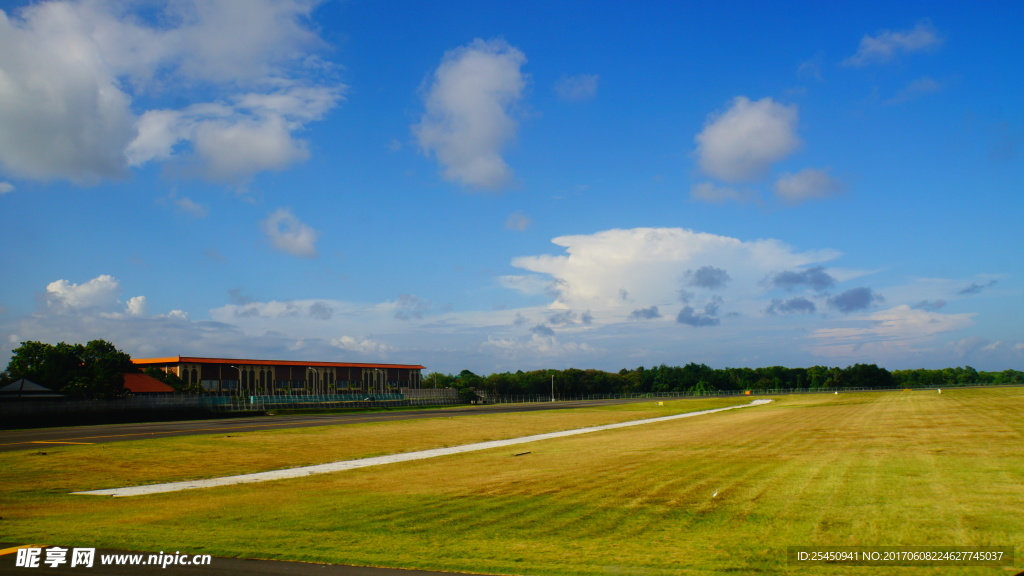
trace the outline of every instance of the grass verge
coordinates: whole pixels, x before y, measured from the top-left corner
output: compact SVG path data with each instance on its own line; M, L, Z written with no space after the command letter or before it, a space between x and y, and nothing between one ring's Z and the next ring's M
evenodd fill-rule
M788 566L784 550L790 545L1016 545L1017 568L885 568L887 574L1014 574L1024 567L1024 457L1024 388L999 389L790 396L771 405L462 455L293 480L122 499L70 496L70 491L236 473L471 442L703 409L726 400L695 400L547 413L492 415L123 443L0 454L0 530L8 540L127 549L174 549L195 553L504 574L570 575L641 574L876 574L877 568Z

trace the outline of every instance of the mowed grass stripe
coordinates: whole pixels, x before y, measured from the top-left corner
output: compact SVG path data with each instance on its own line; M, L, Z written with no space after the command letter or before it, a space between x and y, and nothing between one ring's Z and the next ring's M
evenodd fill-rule
M664 407L651 403L577 409L493 415L468 415L452 417L442 413L436 418L268 431L232 432L228 434L151 439L87 446L46 446L46 457L24 457L39 454L39 448L0 454L0 486L18 486L27 478L44 478L47 488L67 492L209 478L320 464L334 461L356 459L521 436L743 404L749 403L750 398L715 398L666 402Z
M500 450L274 483L147 497L144 508L119 499L83 500L21 485L19 493L6 486L3 527L20 541L54 541L54 534L70 545L174 549L230 555L505 574L557 575L758 573L799 575L881 573L875 568L786 565L785 548L791 545L1016 545L1017 570L983 567L886 569L885 574L1013 574L1021 570L1024 536L1024 468L1018 440L1024 432L1024 390L1006 389L787 397L765 407L541 442L520 458Z
M771 399L760 399L748 404L618 423L498 440L427 450L401 453L384 456L333 462L317 465L207 479L75 492L72 494L123 497L139 496L195 489L205 489L242 484L282 480L320 474L342 472L361 468L392 464L485 450L489 450L571 436L684 418L700 416L722 411L755 406L771 402Z

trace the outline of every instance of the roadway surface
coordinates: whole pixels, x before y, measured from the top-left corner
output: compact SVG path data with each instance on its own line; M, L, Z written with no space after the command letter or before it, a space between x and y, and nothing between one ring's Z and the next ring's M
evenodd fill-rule
M466 406L404 410L391 412L357 412L333 414L261 416L223 419L100 425L0 431L0 452L19 450L53 448L63 446L93 444L132 440L206 434L228 434L255 431L416 419L534 411L641 402L650 402L651 398L598 400Z

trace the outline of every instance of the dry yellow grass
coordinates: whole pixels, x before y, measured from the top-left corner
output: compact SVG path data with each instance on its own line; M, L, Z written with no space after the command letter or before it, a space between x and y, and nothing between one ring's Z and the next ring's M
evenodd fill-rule
M61 538L57 543L220 553L247 557L284 558L506 574L879 574L879 568L807 567L786 564L787 545L1016 545L1016 570L986 567L885 569L885 574L1014 574L1024 568L1024 457L1024 389L1008 389L898 392L788 397L768 406L535 443L526 448L503 449L286 481L123 499L98 499L23 487L21 493L2 492L9 505L3 525L12 536L32 540ZM481 419L478 439L497 436L504 423ZM373 436L412 428L372 425L359 428ZM410 424L443 428L444 422ZM403 449L419 442L407 436Z

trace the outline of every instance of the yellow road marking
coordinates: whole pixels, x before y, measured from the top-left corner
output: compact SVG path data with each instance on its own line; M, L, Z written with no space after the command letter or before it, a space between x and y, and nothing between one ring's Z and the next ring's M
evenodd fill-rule
M0 550L0 556L15 553L17 550L25 548L43 548L47 546L39 544L27 544L23 545L14 547Z
M58 441L29 441L28 443L56 444L84 444L82 445L88 444L90 445L95 443L85 442L80 442Z
M158 431L111 435L92 436L75 438L75 440L79 440L109 438L132 436L149 436L159 434L177 434L195 432L229 431L245 428L262 428L277 426L282 428L289 424L281 422L282 423L268 423L217 428ZM18 442L0 444L2 446L30 443L45 443L48 441L24 441ZM78 442L52 441L48 443L79 444ZM319 420L304 420L297 423L312 423L319 422ZM402 415L395 414L383 415L387 418L396 418ZM369 419L375 417L370 415L366 415L357 418ZM324 426L333 425L325 422ZM81 444L94 444L90 443L82 442Z

